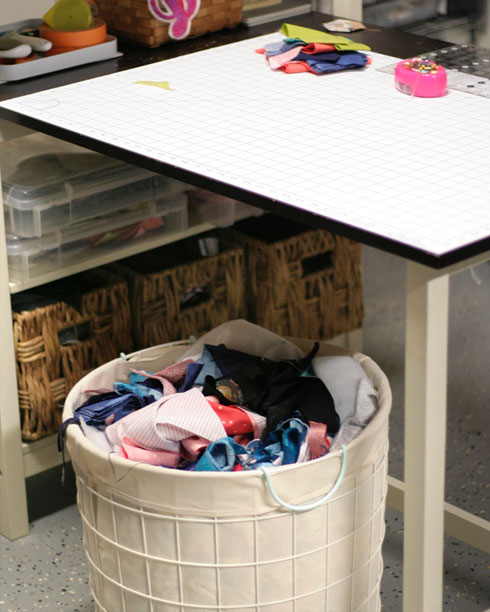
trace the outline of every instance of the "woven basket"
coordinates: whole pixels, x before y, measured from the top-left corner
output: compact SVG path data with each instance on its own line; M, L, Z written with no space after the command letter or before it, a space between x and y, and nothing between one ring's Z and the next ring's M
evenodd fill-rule
M127 286L122 280L105 270L96 269L72 278L81 288L81 305L79 309L60 301L30 310L13 313L13 329L16 357L16 364L23 439L32 441L57 432L61 422L62 403L71 387L92 369L115 357L122 351L132 350L132 340L130 334L130 313ZM54 285L42 287L47 296L56 289Z
M244 256L242 247L233 245L227 240L224 232L216 231L211 233L211 237L218 237L220 248L219 254L206 257L201 256L197 248L198 239L210 237L206 234L186 239L133 257L111 265L111 269L128 282L131 306L133 338L136 348L141 348L199 335L228 320L243 317L246 311L244 296ZM205 287L200 302L192 304L182 303L182 296L195 287Z
M151 47L157 47L173 38L171 31L169 34L169 24L156 18L149 10L147 0L97 0L98 10L98 16L106 22L109 30L118 36ZM242 0L201 0L199 10L191 22L190 30L184 37L194 37L229 27L234 27L240 23L242 16ZM168 13L163 0L159 0L159 5L164 12Z
M246 255L247 277L248 319L280 335L318 339L330 339L341 333L355 329L362 325L363 309L361 270L361 244L333 235L323 230L313 229L270 214L257 218L245 219L234 226L237 241L244 246Z

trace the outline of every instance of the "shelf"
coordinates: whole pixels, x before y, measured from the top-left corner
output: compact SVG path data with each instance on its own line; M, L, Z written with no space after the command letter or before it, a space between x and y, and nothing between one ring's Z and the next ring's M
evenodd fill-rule
M307 0L298 2L298 0L283 0L279 3L276 3L258 8L248 10L244 10L242 22L249 27L266 23L277 20L281 20L288 19L295 16L305 14L310 12L312 8L312 2Z
M57 448L57 434L54 434L33 442L26 442L22 443L22 448L25 478L31 476L62 464L62 455ZM68 461L70 458L67 451L65 451L65 461Z
M14 294L24 290L43 285L52 281L72 275L128 257L144 251L150 250L215 228L215 225L207 222L192 225L184 230L171 233L151 239L147 237L143 240L119 249L91 258L84 259L75 265L64 267L47 274L41 275L30 281L23 283L17 283L9 282L10 293Z

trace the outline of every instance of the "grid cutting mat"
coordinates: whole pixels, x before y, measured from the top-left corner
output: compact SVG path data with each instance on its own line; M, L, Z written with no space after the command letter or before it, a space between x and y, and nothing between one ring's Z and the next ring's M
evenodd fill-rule
M427 55L433 57L436 63L442 64L446 68L451 70L455 69L464 73L481 77L490 78L490 49L487 49L473 45L464 44L448 46L435 51L431 51Z
M453 91L441 98L425 99L403 95L394 88L393 77L376 69L396 62L396 58L371 53L372 64L366 68L318 76L309 73L287 74L270 70L263 56L253 52L266 43L283 38L276 33L3 102L2 106L22 114L243 189L439 256L490 235L490 102L486 98Z
M422 54L430 58L436 63L441 65L447 70L448 84L449 89L490 98L490 49L466 44L461 44L444 47L440 49ZM379 70L393 75L397 62L387 66L383 66Z

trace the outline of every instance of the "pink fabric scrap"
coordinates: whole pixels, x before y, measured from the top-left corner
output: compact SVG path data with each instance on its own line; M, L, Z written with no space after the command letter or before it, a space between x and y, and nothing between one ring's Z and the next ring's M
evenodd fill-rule
M308 63L304 61L300 61L291 61L290 63L282 65L279 69L286 73L290 74L294 73L309 72L316 74L314 70L310 67Z
M180 461L180 455L177 453L153 449L149 449L142 447L129 437L124 437L121 442L119 453L122 457L138 462L146 463L146 464L176 468Z
M307 440L310 450L310 459L316 459L328 453L331 443L327 436L326 424L310 421Z
M187 364L194 363L194 359L186 359L152 374L147 372L144 370L138 370L132 369L132 372L139 375L158 380L161 382L163 394L165 396L176 393L177 391L174 385L183 382L185 378Z
M321 43L311 43L304 46L302 49L303 52L309 54L323 53L328 52L332 52L336 50L335 46L333 44Z
M210 444L210 440L201 437L195 436L191 436L180 441L183 448L185 458L191 461L197 460L200 455L205 448Z
M276 55L271 56L267 58L271 69L276 70L280 68L284 65L290 62L302 51L303 47L299 46L291 49L283 53Z
M106 428L105 433L114 450L118 452L123 438L128 437L141 447L178 453L181 451L181 441L194 435L212 441L226 436L226 432L219 418L199 389L193 388L188 391L166 396L122 418Z

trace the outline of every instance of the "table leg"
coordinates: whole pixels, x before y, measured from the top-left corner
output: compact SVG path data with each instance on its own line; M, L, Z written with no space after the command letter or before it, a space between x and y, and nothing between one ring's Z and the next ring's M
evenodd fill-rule
M407 262L406 304L405 393L405 468L403 612L438 612L442 611L443 577L444 496L445 463L447 375L449 276L415 263Z

